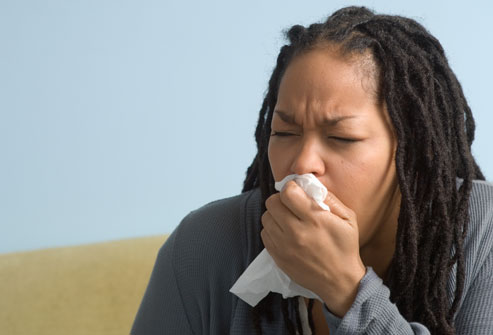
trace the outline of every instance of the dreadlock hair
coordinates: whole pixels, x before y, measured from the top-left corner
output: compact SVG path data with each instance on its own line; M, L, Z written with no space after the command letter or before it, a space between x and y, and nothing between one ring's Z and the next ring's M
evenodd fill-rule
M398 16L378 15L363 7L347 7L337 11L324 22L313 24L306 28L299 25L292 26L286 33L289 43L281 48L260 111L255 135L258 151L246 174L243 192L259 187L262 195L262 212L265 212L265 201L274 191L274 181L267 154L274 108L281 79L290 62L296 55L324 45L337 46L343 55L370 53L378 82L378 96L386 105L397 139L395 161L401 199L395 250L385 283L390 288L392 300L406 320L419 322L427 326L432 334L455 334L454 317L462 296L464 284L464 258L463 245L469 220L468 205L473 179L485 179L471 153L471 147L474 137L475 126L471 111L458 80L450 68L442 46L423 26L411 19ZM258 334L261 334L260 320L268 314L270 294L251 311ZM296 297L282 301L283 314L289 333L295 334L295 328L302 334L298 319L295 326L287 316L288 305L298 303ZM446 283L455 268L456 283L453 299L447 299ZM312 330L313 324L311 313L311 300L309 317Z

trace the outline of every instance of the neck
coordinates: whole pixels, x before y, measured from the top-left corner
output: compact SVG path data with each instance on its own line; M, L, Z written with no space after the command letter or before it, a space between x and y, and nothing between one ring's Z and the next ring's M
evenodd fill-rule
M375 272L380 278L384 279L386 276L394 255L397 230L397 224L400 208L400 202L401 198L399 189L397 187L392 196L387 207L383 212L380 222L382 222L377 233L370 241L360 248L360 256L365 266L371 266Z

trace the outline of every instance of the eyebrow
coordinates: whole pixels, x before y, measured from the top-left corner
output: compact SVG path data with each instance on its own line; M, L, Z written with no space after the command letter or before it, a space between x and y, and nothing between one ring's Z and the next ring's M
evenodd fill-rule
M322 125L332 127L336 125L341 121L348 119L357 118L357 116L355 115L344 115L342 116L337 116L330 118L324 118L322 122ZM296 123L293 115L284 111L280 110L275 110L274 113L278 115L281 119L283 121L291 125L295 125L298 123Z

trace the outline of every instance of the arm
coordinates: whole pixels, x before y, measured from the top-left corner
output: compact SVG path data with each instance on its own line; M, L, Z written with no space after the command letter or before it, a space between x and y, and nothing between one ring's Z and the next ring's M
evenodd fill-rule
M426 327L421 324L413 322L409 323L402 317L397 308L389 299L390 295L389 289L384 285L381 280L369 266L367 272L361 281L356 298L349 310L342 319L337 317L324 307L324 315L329 326L330 334L392 334L396 335L415 334L425 335L430 333Z
M176 230L167 240L160 250L147 288L134 322L131 332L132 335L155 334L192 334L191 328L183 302L181 297L179 284L176 279L173 261L174 246L176 237Z
M252 192L210 203L188 214L170 236L159 252L152 275L132 329L132 335L157 334L228 334L237 299L228 290L244 268L244 259L241 241L245 238L241 218L241 208L252 194Z

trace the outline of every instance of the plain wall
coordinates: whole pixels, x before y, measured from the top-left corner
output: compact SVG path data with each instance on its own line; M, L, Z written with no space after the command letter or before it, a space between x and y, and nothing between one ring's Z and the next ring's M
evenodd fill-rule
M477 137L472 149L488 179L493 177L493 160L490 150L493 136L489 126L493 121L490 99L492 68L490 64L493 43L489 24L492 6L486 2L416 1L309 1L115 1L66 1L0 0L0 252L41 248L171 232L188 212L210 201L240 193L246 170L256 151L253 134L264 93L278 52L284 41L282 30L294 24L307 24L324 19L336 9L349 4L365 5L380 12L409 16L424 24L443 44L453 69L461 82L477 122Z

